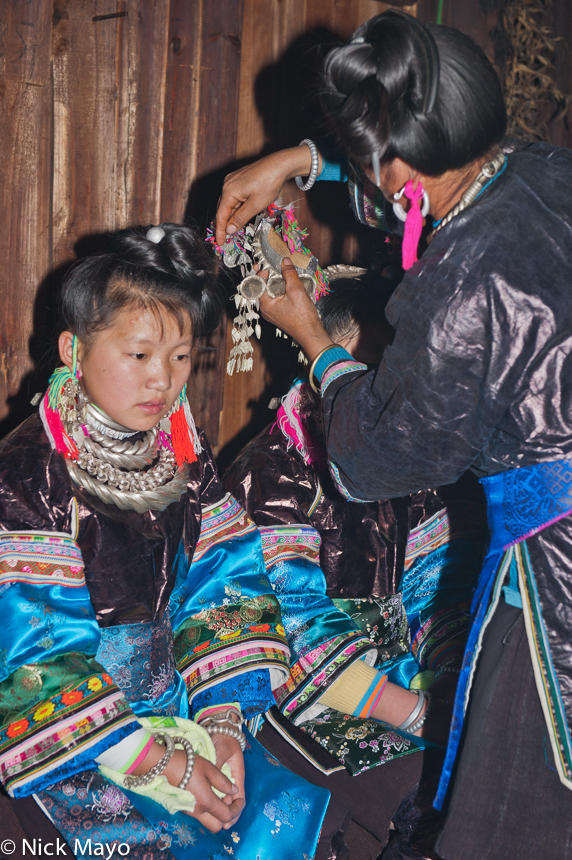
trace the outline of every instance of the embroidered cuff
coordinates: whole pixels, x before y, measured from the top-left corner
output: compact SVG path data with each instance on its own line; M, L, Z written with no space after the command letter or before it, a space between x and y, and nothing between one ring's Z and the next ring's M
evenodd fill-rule
M336 346L328 349L320 356L313 369L314 378L320 383L324 374L328 367L340 361L353 361L353 358L347 350L340 346Z
M387 676L376 669L365 664L361 659L351 664L348 668L325 692L320 699L320 704L333 708L343 713L367 717L376 705L380 698L387 682Z

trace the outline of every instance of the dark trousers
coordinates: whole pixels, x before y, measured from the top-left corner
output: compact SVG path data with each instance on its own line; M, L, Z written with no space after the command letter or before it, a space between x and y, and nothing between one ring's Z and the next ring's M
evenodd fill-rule
M572 860L572 792L561 783L557 773L535 682L522 612L502 600L485 634L470 700L460 756L452 784L445 826L436 847L439 855L446 860Z

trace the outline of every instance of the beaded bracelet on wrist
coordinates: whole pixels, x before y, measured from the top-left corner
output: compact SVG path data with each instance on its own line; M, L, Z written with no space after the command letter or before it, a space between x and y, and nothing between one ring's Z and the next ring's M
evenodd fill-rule
M319 166L319 153L317 147L313 141L309 139L305 139L300 142L299 146L307 145L309 147L311 155L311 168L305 184L300 176L296 176L295 180L297 187L301 190L306 191L311 189L315 183L318 176Z
M161 775L165 770L169 762L175 751L175 743L169 735L158 732L152 735L158 743L160 739L164 740L166 751L162 758L146 773L141 775L129 775L125 777L124 783L127 788L142 786L148 784L157 776Z

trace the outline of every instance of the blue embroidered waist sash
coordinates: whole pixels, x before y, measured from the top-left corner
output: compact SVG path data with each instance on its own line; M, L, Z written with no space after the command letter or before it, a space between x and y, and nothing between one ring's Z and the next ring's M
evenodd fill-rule
M472 622L459 679L448 746L439 787L434 803L437 810L442 808L459 744L473 678L484 632L500 595L500 587L510 565L513 547L572 513L572 462L566 459L506 471L481 480L487 498L487 514L490 532L490 544L481 572L471 607ZM538 628L542 627L540 608L536 605L529 608L533 624L536 617ZM530 602L534 603L536 589L532 573L528 565ZM548 646L546 641L545 670L552 670ZM545 631L540 629L534 633L539 640L545 639ZM562 730L569 740L569 733L561 714ZM557 683L554 677L554 698L559 699ZM539 649L545 644L540 640Z

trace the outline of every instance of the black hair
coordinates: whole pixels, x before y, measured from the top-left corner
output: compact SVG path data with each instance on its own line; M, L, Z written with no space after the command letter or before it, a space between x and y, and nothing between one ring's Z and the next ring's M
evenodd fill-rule
M159 224L165 235L156 243L145 237L151 227L134 227L117 232L110 237L105 253L82 259L69 271L62 285L60 300L61 314L64 326L89 347L95 333L109 327L118 311L128 307L147 308L157 313L162 307L176 320L182 333L186 324L185 313L191 318L193 337L205 335L214 329L222 317L223 299L217 276L217 267L212 254L200 236L191 228L171 223Z
M399 279L399 275L395 278L386 278L381 273L370 272L355 278L340 278L332 281L330 291L318 300L317 306L321 321L328 335L335 341L353 333L356 329L365 324L387 323L385 316L385 307Z
M461 168L490 151L503 137L506 127L506 111L500 83L493 67L483 52L468 36L454 29L438 25L425 25L400 10L389 10L362 24L355 32L350 43L330 52L325 61L323 104L332 129L342 146L352 158L364 162L377 150L382 160L389 161L397 157L425 175L437 176L449 170Z

